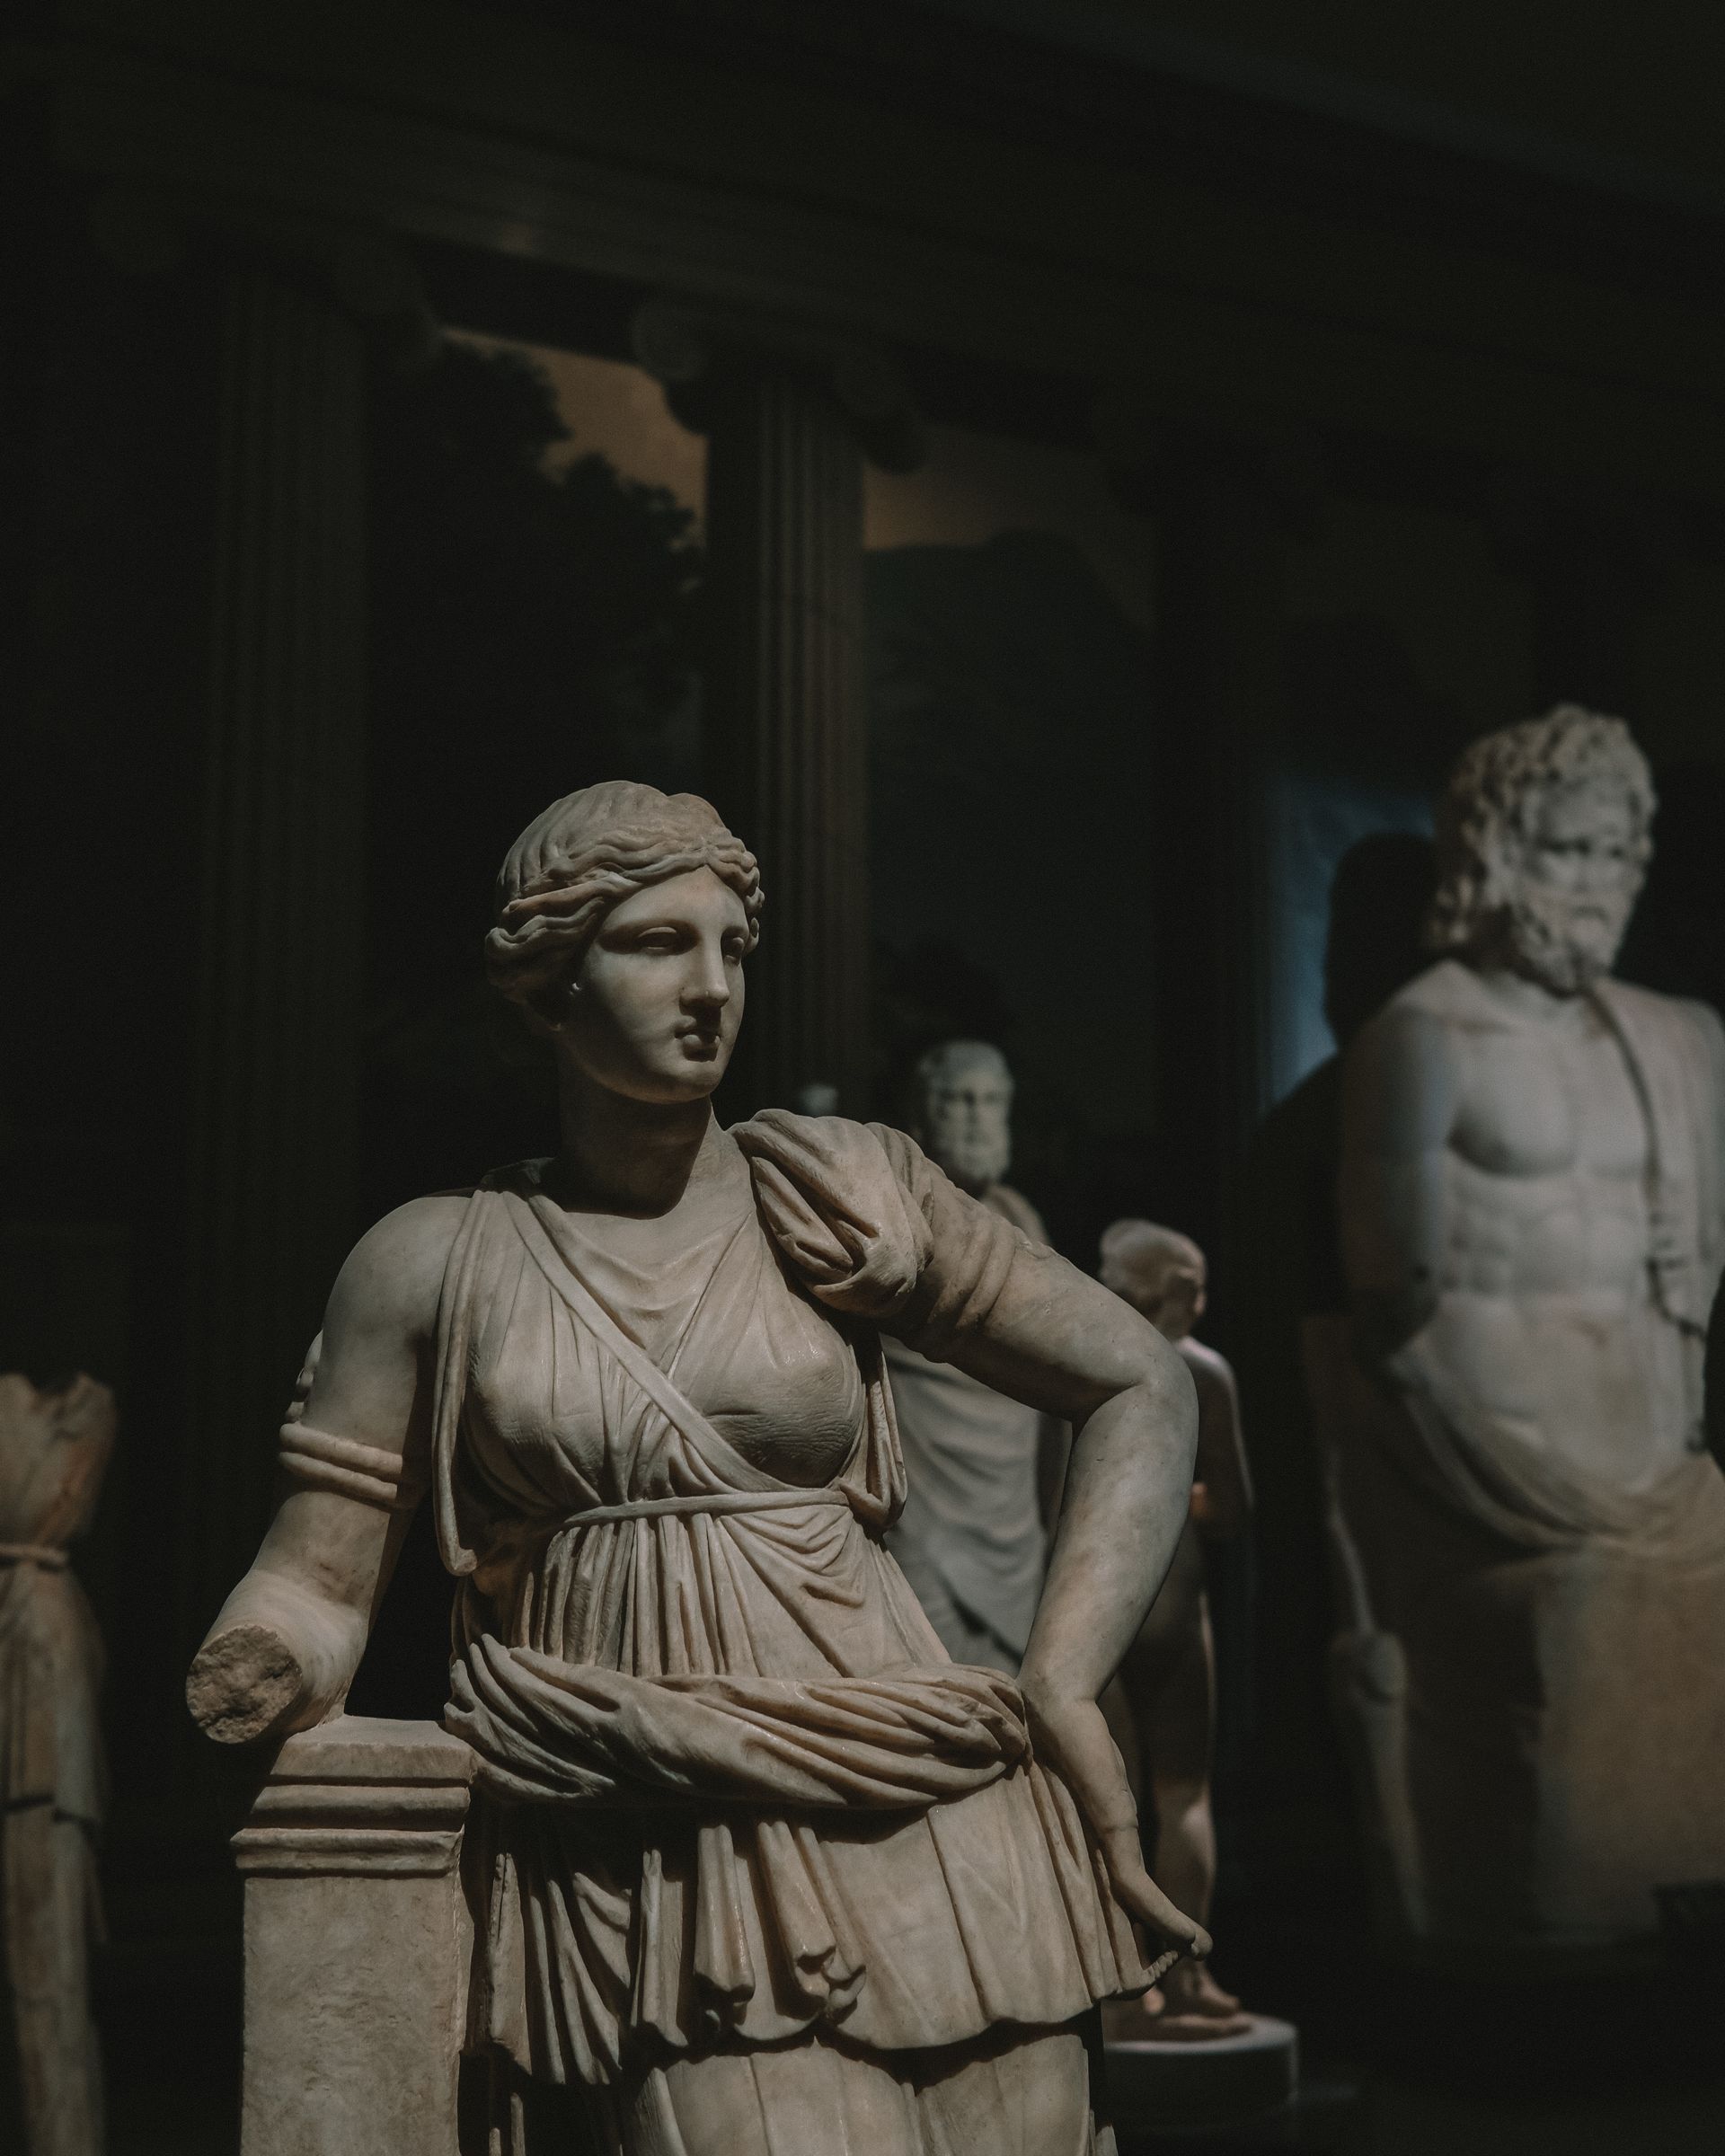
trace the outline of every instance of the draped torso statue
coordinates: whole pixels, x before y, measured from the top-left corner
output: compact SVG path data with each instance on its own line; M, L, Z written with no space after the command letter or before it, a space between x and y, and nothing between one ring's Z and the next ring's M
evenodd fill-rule
M102 1929L94 1844L105 1810L107 1774L97 1714L103 1651L88 1602L68 1563L68 1546L89 1524L113 1447L117 1422L112 1392L85 1376L57 1390L40 1391L20 1374L0 1375L0 1939L12 2028L0 2033L12 2055L0 2074L0 2127L22 2133L23 2156L99 2156L103 2144L101 2055L90 2010L88 1948ZM8 2117L7 2084L15 2086L18 2117Z

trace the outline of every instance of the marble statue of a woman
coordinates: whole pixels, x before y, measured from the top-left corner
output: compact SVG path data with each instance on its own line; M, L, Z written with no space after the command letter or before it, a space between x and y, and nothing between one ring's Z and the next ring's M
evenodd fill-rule
M1134 1311L953 1187L898 1132L775 1110L721 1131L708 1105L735 1045L762 898L754 859L703 801L619 782L554 803L511 849L487 952L493 979L555 1049L562 1113L559 1153L401 1208L363 1238L335 1284L309 1400L282 1436L292 1489L197 1659L189 1697L211 1735L238 1742L307 1727L339 1710L415 1498L429 1489L444 1562L461 1580L448 1722L480 1761L464 1863L477 1921L467 2047L493 2062L493 2148L576 2146L537 2129L545 2085L564 2084L606 2155L1078 2156L1113 2146L1089 2086L1095 2001L1144 1989L1176 1953L1208 1943L1145 1873L1129 1789L1097 1701L1174 1552L1191 1487L1196 1413L1185 1365ZM906 1493L879 1341L884 1330L1077 1427L1063 1517L1021 1679L950 1662L880 1539Z

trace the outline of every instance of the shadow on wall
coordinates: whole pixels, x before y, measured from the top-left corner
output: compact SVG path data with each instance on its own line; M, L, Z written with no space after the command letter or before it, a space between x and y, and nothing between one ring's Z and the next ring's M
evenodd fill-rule
M1335 864L1322 958L1322 1010L1338 1047L1269 1113L1259 1129L1248 1167L1253 1227L1243 1253L1239 1366L1248 1444L1257 1491L1258 1623L1254 1654L1256 1715L1241 1793L1254 1929L1266 1958L1267 2007L1302 2003L1278 1991L1286 1940L1298 1935L1301 1982L1310 1992L1301 2019L1323 2019L1328 1999L1340 2001L1340 2021L1361 2004L1347 1996L1366 1965L1367 1911L1345 1761L1331 1722L1324 1663L1333 1624L1316 1457L1301 1372L1300 1323L1308 1314L1340 1309L1346 1302L1333 1196L1340 1162L1340 1052L1388 997L1430 963L1420 936L1436 878L1430 841L1408 832L1376 832L1354 842Z
M1410 929L1407 917L1409 881L1417 887L1429 858L1430 810L1424 792L1295 772L1284 774L1274 790L1277 906L1272 924L1271 1067L1273 1097L1280 1100L1331 1054L1332 1041L1345 1041L1352 1029L1338 1025L1337 983L1389 977L1418 950L1418 922ZM1384 994L1410 975L1403 970ZM1351 992L1342 986L1344 1008Z

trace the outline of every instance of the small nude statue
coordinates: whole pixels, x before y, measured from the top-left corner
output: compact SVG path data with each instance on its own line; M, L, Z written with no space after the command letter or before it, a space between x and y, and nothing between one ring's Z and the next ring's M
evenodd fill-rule
M1380 1737L1368 1827L1398 1851L1406 1932L1491 1949L1597 1947L1655 1930L1655 1890L1725 1878L1725 1480L1704 1448L1703 1334L1725 1252L1725 1033L1712 1011L1617 982L1610 972L1649 860L1654 798L1647 766L1623 722L1569 705L1477 740L1461 758L1438 814L1440 878L1428 935L1438 962L1394 995L1349 1048L1345 1067L1340 1215L1357 1357L1333 1356L1326 1371L1343 1519L1403 1703L1393 1752Z
M952 1364L932 1360L890 1338L884 1348L909 1485L905 1508L887 1542L951 1658L1017 1674L1042 1588L1047 1552L1043 1496L1066 1427L982 1383ZM1029 1201L1002 1180L1010 1166L1013 1080L1001 1050L982 1041L955 1040L930 1050L916 1065L916 1135L928 1155L960 1189L1041 1245L1048 1242L1043 1223Z
M106 1776L96 1713L103 1655L89 1605L67 1563L67 1546L89 1524L113 1447L116 1420L113 1393L87 1376L40 1392L21 1374L0 1375L0 1947L12 2027L0 2030L0 2146L21 2132L23 2156L99 2156L104 2142L100 2053L89 2006L88 1948L102 1931L93 1848L104 1808Z
M1144 1220L1123 1218L1105 1230L1101 1243L1099 1277L1154 1324L1177 1349L1193 1376L1200 1412L1198 1447L1188 1521L1164 1584L1123 1661L1111 1707L1136 1785L1148 1789L1154 1825L1154 1871L1206 1922L1216 1882L1216 1851L1209 1780L1216 1720L1216 1672L1201 1540L1234 1537L1245 1528L1252 1503L1234 1374L1225 1358L1192 1337L1207 1301L1207 1264L1201 1250L1185 1235ZM1181 1964L1146 1998L1109 2010L1110 2035L1197 2042L1244 2032L1252 2019L1201 1965Z

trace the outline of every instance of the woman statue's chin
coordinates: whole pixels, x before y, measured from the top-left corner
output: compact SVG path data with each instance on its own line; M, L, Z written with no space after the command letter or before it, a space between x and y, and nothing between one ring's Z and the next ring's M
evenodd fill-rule
M704 1058L692 1057L675 1047L666 1054L626 1070L589 1071L584 1074L606 1091L641 1105L671 1108L696 1103L710 1097L724 1076L730 1057L721 1051Z
M716 1059L712 1063L689 1069L665 1082L663 1090L651 1096L670 1104L686 1104L708 1099L716 1089L724 1074L724 1065Z
M686 1033L661 1038L621 1036L620 1029L584 1037L567 1030L555 1037L565 1087L572 1082L578 1094L590 1098L596 1092L641 1106L682 1107L709 1098L725 1076L734 1043L721 1037L693 1038Z

